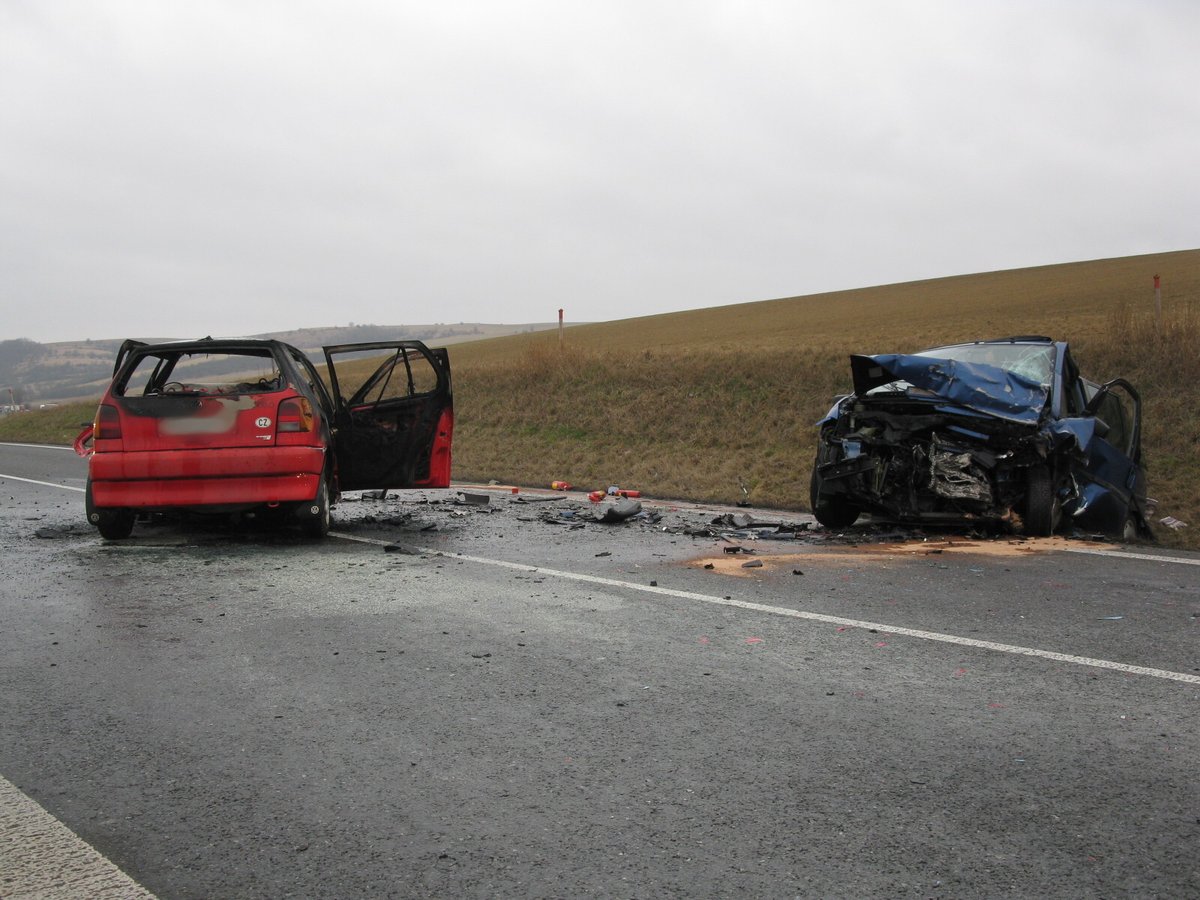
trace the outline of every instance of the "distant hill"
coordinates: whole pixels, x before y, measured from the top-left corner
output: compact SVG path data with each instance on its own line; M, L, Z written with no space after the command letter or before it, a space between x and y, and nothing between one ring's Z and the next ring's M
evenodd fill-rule
M116 353L124 338L41 344L27 339L0 340L0 404L16 403L35 407L46 403L95 398L103 392L111 376ZM391 340L421 340L431 345L442 346L461 342L528 333L557 327L555 323L509 324L460 323L455 324L405 325L392 326L368 324L301 329L251 336L279 339L298 347L319 361L322 347L335 344ZM151 343L177 339L139 336L139 340Z

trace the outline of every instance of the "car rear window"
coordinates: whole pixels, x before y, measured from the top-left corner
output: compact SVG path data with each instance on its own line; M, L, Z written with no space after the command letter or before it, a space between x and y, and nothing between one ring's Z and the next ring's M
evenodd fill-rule
M283 389L286 385L274 358L268 350L233 352L214 351L153 353L137 356L120 384L114 385L114 393L128 397L184 395L223 395L270 392Z

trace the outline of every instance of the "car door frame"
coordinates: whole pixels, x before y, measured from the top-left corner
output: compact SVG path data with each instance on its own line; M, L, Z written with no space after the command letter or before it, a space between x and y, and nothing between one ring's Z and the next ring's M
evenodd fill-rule
M1130 413L1124 445L1119 447L1108 438L1108 430L1097 427L1088 448L1087 465L1075 474L1085 483L1081 488L1087 500L1080 512L1113 533L1125 532L1130 521L1141 530L1146 528L1145 513L1146 483L1144 468L1141 463L1141 398L1135 388L1125 379L1117 378L1102 384L1087 400L1084 416L1103 422L1098 414L1105 398L1120 392L1128 402L1128 409L1122 401L1123 410Z
M333 444L337 465L339 490L352 490L448 486L453 422L453 405L449 358L445 348L430 349L422 342L397 340L323 346L333 406ZM365 353L380 350L381 362L349 398L344 396L343 379L339 379L338 369L349 360L336 361L340 354ZM432 390L415 391L409 360L416 355L422 356L437 377ZM383 396L384 389L403 364L407 387L402 395ZM380 395L372 401L368 395L378 388Z

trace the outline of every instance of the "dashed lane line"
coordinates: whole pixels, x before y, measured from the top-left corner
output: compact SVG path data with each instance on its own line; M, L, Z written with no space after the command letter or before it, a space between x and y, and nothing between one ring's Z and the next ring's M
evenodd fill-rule
M73 900L84 897L100 900L154 900L154 895L147 891L10 782L0 776L0 895L7 900Z
M422 553L518 571L560 578L567 580L759 612L777 616L876 631L881 633L1054 661L1191 684L1200 684L1200 675L1173 671L1026 647L841 617L662 587L490 558L456 554L428 548L416 548ZM387 546L395 542L330 531L332 537L378 546Z

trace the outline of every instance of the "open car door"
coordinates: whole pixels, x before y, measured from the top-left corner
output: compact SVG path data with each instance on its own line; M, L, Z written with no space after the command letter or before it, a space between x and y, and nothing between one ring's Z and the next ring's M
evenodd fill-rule
M445 349L430 349L418 340L351 344L324 347L335 406L333 439L339 490L429 487L448 487L450 481L453 410L449 359Z
M1081 499L1078 515L1085 513L1114 533L1120 533L1124 525L1126 537L1132 537L1127 526L1130 522L1145 534L1149 528L1144 518L1146 479L1141 463L1141 402L1138 392L1125 379L1115 379L1097 388L1089 384L1084 388L1089 396L1085 415L1097 418L1097 431L1088 448L1088 464L1084 470L1076 473L1080 481Z

